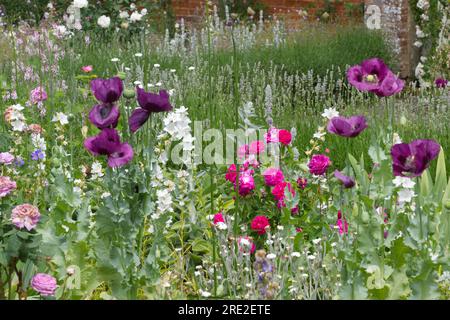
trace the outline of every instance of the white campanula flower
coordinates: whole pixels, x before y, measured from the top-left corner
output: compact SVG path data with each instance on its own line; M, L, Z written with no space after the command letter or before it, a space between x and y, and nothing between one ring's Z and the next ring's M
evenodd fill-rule
M321 113L322 117L326 118L330 120L335 117L339 116L339 112L334 108L328 108L327 110L326 108L322 114Z
M103 169L101 163L97 161L95 161L92 165L91 169L92 179L97 179L104 176Z
M97 23L100 27L104 28L108 28L110 26L111 22L111 21L110 17L103 15L98 18Z
M59 122L61 126L63 126L69 123L68 118L68 116L61 112L57 112L54 116L53 115L52 122Z
M293 257L299 257L302 255L298 252L292 252L291 255Z
M415 195L414 191L409 189L403 189L398 192L398 200L400 204L406 203L410 203Z
M266 258L270 260L272 260L276 258L276 255L272 253L268 254L267 254Z
M396 187L400 187L400 186L404 188L410 189L414 188L415 184L416 184L411 178L399 176L396 176L393 182Z

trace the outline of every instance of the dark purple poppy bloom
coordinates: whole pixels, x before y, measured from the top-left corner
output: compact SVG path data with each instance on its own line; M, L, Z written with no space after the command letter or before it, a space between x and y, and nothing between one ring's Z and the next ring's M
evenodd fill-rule
M173 108L169 100L169 94L164 90L159 91L159 94L155 94L150 92L145 92L145 90L138 87L137 90L137 98L140 108L135 109L132 113L129 119L129 127L132 132L136 132L148 119L151 113L163 112L167 112L172 110Z
M123 90L123 84L122 80L118 77L112 77L114 78L106 79L98 78L91 81L91 89L93 93L97 100L106 104L110 104L115 102L119 99L122 94Z
M334 176L343 184L345 188L352 188L355 184L355 180L348 176L346 176L339 171L337 170L334 171Z
M116 128L120 114L119 108L115 105L111 104L101 104L93 107L89 114L89 118L90 122L100 129L111 127Z
M110 128L106 128L101 131L97 136L87 138L84 143L85 148L92 154L95 156L102 155L106 155L108 158L108 165L111 167L119 167L124 165L131 161L133 157L133 150L131 146L127 143L121 143L120 138L116 130Z
M359 65L353 66L347 70L347 78L350 84L361 91L366 91L374 93L380 96L389 96L399 92L404 88L404 81L397 78L381 59L377 58L373 58L364 61Z
M437 88L443 88L447 87L448 83L448 80L447 80L443 78L438 78L435 80L435 84Z
M339 135L345 137L352 138L358 136L363 130L367 128L366 120L364 116L353 116L349 118L342 117L341 115L337 117L333 117L329 122L327 128L330 133Z
M424 171L429 167L429 163L437 157L440 151L440 145L436 142L432 140L415 140L409 144L405 143L396 144L391 149L391 154L393 162L393 170L394 176L414 177L421 176Z

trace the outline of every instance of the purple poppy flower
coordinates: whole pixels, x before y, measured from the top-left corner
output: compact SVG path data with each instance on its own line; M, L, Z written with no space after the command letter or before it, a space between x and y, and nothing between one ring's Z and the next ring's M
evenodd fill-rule
M397 78L389 69L384 62L384 61L378 58L373 58L364 61L359 65L353 66L347 70L347 78L350 84L361 91L366 91L374 93L380 96L389 96L399 92L404 88L404 81Z
M353 116L349 118L339 116L337 117L333 117L329 122L327 128L330 133L345 137L352 138L358 136L363 130L367 128L366 120L364 116Z
M145 92L145 90L141 88L137 87L137 98L140 108L135 109L132 113L129 119L129 127L132 132L136 132L148 119L151 113L164 112L171 111L173 107L170 103L169 98L169 94L164 90L159 91L159 94L155 94L150 92Z
M443 88L447 87L448 83L448 80L447 80L443 78L438 78L435 80L435 84L437 88Z
M345 188L352 188L355 184L355 180L348 176L346 176L339 171L337 170L334 171L334 176L343 184Z
M390 72L380 84L378 89L374 90L373 92L377 95L381 97L385 97L393 95L402 91L404 87L404 81L398 78L391 72Z
M108 165L111 167L119 167L124 165L131 161L133 157L133 150L131 146L127 143L121 143L119 135L115 129L106 128L101 131L97 136L87 138L84 143L85 148L92 154L95 156L102 155L106 155L108 158Z
M93 93L97 100L102 102L106 104L110 104L115 102L119 99L122 94L123 90L123 84L122 80L118 77L112 77L114 78L106 79L98 78L91 81L91 89Z
M405 143L396 144L391 149L392 163L394 176L414 177L419 176L429 167L430 162L436 158L440 151L440 145L436 142L432 140L415 140L409 144Z
M101 104L93 107L89 114L89 118L90 122L100 129L111 127L116 128L120 114L119 108L115 105L109 104Z

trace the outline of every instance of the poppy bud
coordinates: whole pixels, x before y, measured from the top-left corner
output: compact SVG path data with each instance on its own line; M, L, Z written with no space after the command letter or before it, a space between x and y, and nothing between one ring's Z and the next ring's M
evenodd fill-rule
M126 73L122 71L120 71L119 73L118 71L117 78L118 76L121 80L125 80L126 78Z
M134 98L135 96L135 91L132 89L125 89L123 94L125 98L130 99Z

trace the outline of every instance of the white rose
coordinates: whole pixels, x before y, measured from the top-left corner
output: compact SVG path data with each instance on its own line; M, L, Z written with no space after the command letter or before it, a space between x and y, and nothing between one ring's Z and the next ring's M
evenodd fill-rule
M100 27L104 28L108 28L110 25L111 21L110 17L108 17L104 15L103 15L98 18L97 23Z
M132 22L141 21L142 17L142 15L137 12L133 12L130 17L130 21Z
M122 11L119 13L119 17L122 19L127 19L129 17L129 13L126 11Z
M74 7L79 8L79 9L84 8L88 6L88 1L86 0L74 0L73 5Z

